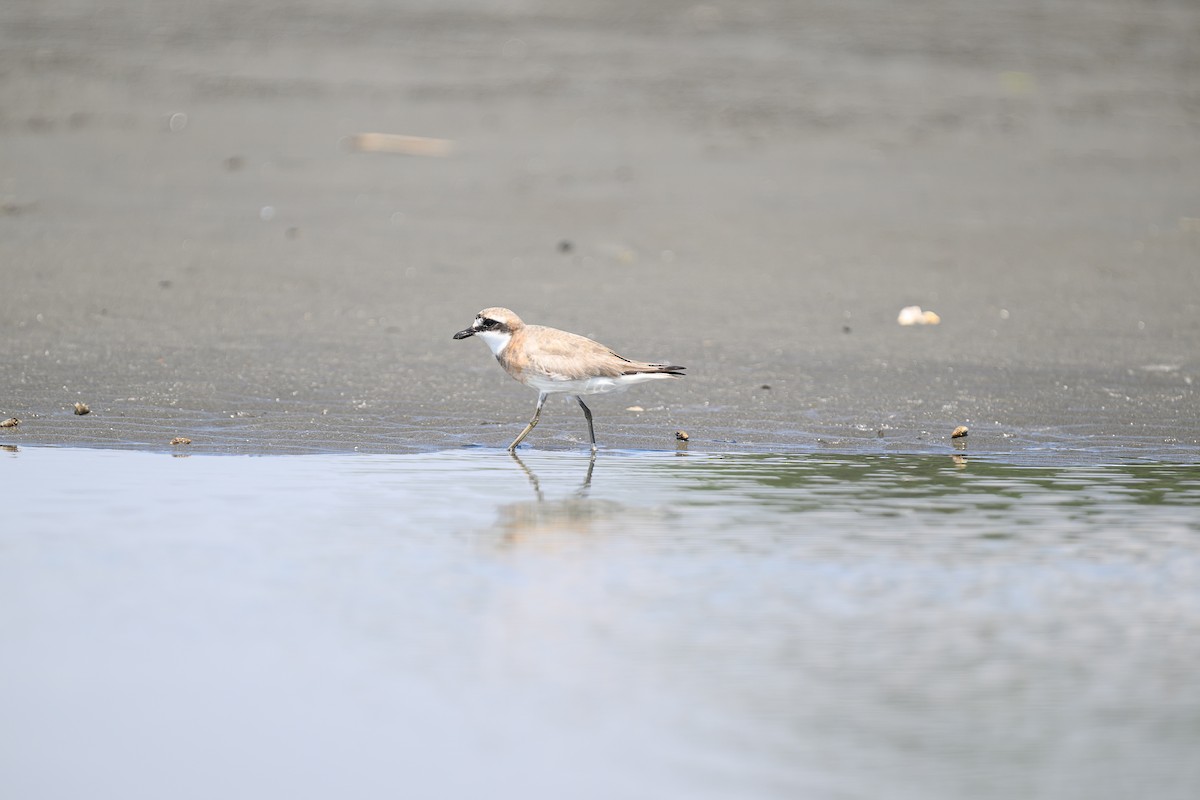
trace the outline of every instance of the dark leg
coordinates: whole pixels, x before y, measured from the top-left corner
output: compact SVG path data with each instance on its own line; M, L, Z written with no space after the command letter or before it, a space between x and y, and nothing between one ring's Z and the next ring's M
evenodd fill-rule
M594 432L593 419L592 414L589 409L583 401L581 397L577 396L575 398L582 409L588 424L591 443L591 448L594 453L597 449L596 440Z
M520 444L533 429L539 421L540 413L545 402L548 396L545 392L539 394L534 416L525 428L510 445L507 449L511 452L515 451L516 447Z

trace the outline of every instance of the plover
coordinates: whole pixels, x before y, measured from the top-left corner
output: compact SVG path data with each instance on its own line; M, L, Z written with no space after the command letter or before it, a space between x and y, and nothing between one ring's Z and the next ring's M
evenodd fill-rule
M500 364L512 378L539 391L535 413L526 427L507 448L511 453L524 440L537 424L545 401L552 393L573 396L582 409L588 425L592 451L597 448L591 411L583 401L582 396L617 391L645 381L666 378L683 377L685 367L667 364L635 361L622 357L604 345L580 335L544 326L526 324L511 310L499 307L485 308L477 314L471 327L454 334L454 340L478 336L486 342Z

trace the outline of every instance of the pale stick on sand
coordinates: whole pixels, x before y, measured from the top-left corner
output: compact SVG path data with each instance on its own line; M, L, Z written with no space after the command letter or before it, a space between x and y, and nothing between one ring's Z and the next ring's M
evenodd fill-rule
M371 132L354 135L349 138L350 147L356 151L364 153L384 153L415 156L434 157L445 157L453 154L454 144L453 140L406 135Z

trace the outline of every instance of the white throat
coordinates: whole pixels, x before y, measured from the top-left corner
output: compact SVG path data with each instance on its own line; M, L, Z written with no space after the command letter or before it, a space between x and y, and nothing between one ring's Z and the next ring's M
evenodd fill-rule
M511 340L512 334L508 332L490 331L479 331L475 335L485 341L495 356L500 356Z

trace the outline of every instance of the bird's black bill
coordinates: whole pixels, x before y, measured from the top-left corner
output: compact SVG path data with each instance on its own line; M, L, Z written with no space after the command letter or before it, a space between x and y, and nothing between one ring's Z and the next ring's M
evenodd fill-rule
M453 335L453 339L457 340L469 337L475 335L475 330L470 328L463 330L458 332Z

